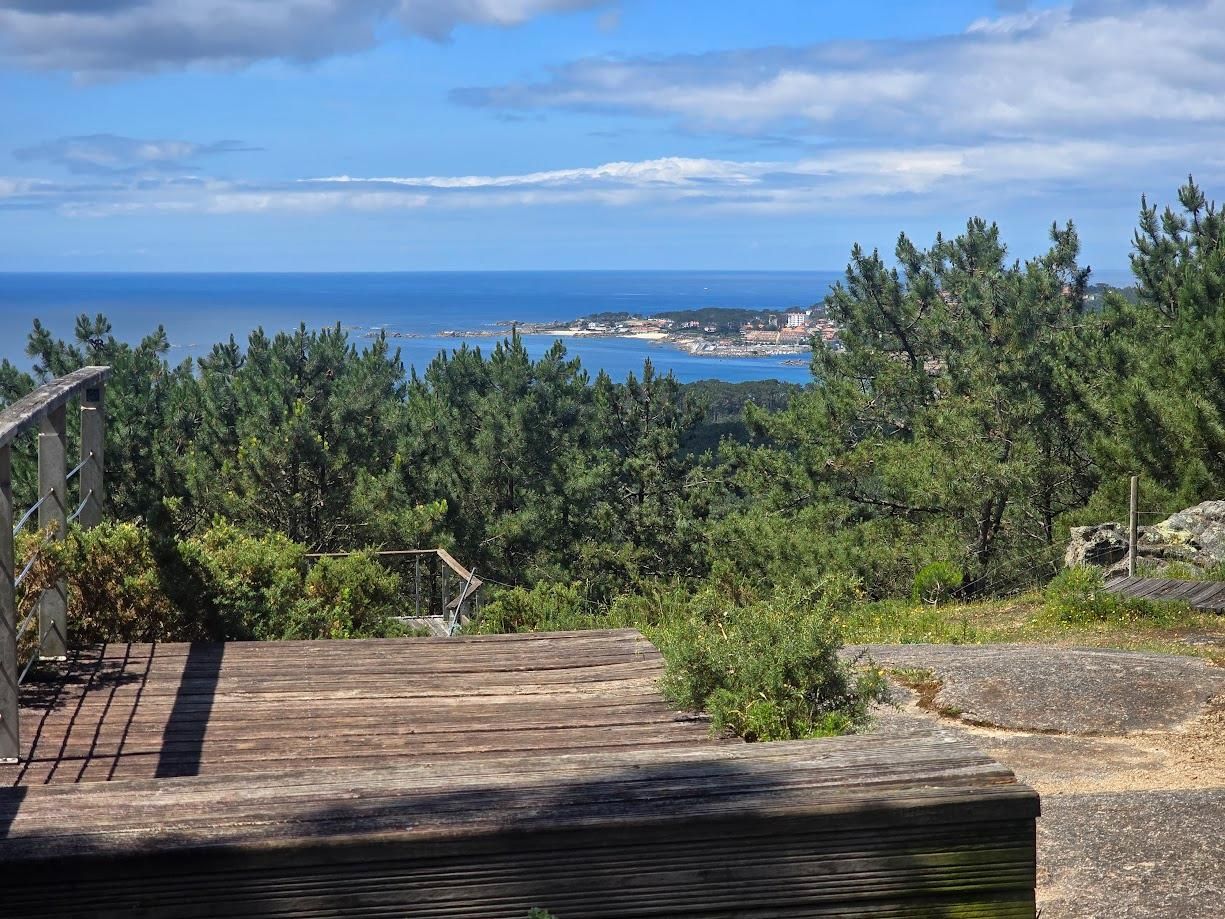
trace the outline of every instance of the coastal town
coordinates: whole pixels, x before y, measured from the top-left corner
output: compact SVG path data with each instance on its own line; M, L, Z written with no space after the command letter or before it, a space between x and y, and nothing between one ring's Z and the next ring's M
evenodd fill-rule
M691 354L716 357L795 356L809 352L814 337L836 346L838 329L820 308L796 308L784 310L753 311L741 309L717 308L669 312L646 316L623 313L602 313L565 322L531 323L501 323L502 328L511 327L525 335L547 335L561 337L613 337L657 342L679 348ZM469 333L452 333L459 337Z

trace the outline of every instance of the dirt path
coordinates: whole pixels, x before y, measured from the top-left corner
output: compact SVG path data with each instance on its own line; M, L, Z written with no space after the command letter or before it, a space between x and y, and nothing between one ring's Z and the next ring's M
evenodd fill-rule
M884 733L938 720L944 726L954 725L1043 795L1043 816L1039 824L1039 902L1042 919L1117 917L1126 919L1211 919L1225 914L1225 670L1195 659L1124 652L1008 646L870 646L869 654L911 688L899 687L899 707L880 709L875 730Z

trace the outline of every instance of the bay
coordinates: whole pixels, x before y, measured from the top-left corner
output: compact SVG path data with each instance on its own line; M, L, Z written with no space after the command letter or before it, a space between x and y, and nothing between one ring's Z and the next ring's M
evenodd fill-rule
M496 272L161 274L0 274L0 357L26 368L25 340L36 317L60 337L71 337L76 315L105 313L119 338L132 342L163 324L172 343L171 363L207 353L213 344L233 336L242 343L255 327L268 332L342 324L359 346L378 329L417 336L395 340L404 360L421 371L438 352L458 347L461 340L440 334L448 330L498 332L497 322L566 320L603 311L625 311L648 315L664 311L708 307L782 309L819 303L841 272L569 271ZM617 379L639 372L646 357L681 380L714 379L729 381L776 379L802 383L810 381L808 366L789 366L779 357L721 358L688 354L665 344L623 339L567 339L564 344L592 375L601 368ZM528 336L524 339L531 353L540 354L553 343L548 336ZM488 351L498 339L478 336L468 343Z

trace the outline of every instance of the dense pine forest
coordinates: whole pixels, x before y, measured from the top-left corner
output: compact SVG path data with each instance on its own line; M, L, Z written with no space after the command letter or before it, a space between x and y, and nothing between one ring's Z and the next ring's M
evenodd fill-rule
M27 342L33 375L5 362L0 368L0 405L79 365L113 365L108 397L108 525L68 539L45 578L68 572L77 606L76 637L256 637L387 634L399 577L368 554L308 566L306 552L444 546L489 581L495 591L481 629L630 625L644 627L676 662L671 693L747 736L793 736L844 729L879 689L869 676L833 665L839 608L865 600L937 593L983 597L1045 582L1057 572L1070 525L1118 518L1125 506L1126 475L1143 473L1155 504L1182 506L1225 494L1225 218L1191 180L1169 209L1143 202L1133 244L1134 291L1093 291L1073 225L1052 226L1049 250L1018 261L992 224L974 218L956 238L938 237L925 248L902 235L891 258L853 248L844 280L822 305L840 329L841 348L815 345L810 386L681 384L649 366L624 381L589 373L558 344L534 360L519 339L441 354L419 374L407 369L387 339L358 344L337 327L221 341L206 357L171 367L166 336L159 328L137 343L117 341L104 316L82 317L67 341L35 321ZM34 493L32 443L15 461L19 506Z

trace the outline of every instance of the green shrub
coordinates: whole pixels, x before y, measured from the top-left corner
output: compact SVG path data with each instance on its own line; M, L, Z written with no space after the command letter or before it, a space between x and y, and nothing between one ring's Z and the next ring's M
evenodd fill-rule
M581 584L542 582L528 589L519 587L501 591L483 607L474 631L489 634L543 631L567 631L607 627L596 607L590 605Z
M944 561L936 561L925 566L915 575L912 593L913 601L937 605L950 599L963 582L964 575L961 569L954 564Z
M1076 566L1064 570L1051 581L1046 589L1045 611L1061 621L1071 623L1118 621L1140 618L1161 619L1175 615L1184 608L1181 604L1155 603L1106 591L1101 569L1091 566Z
M385 568L371 551L342 557L322 558L310 568L305 581L305 598L297 606L296 619L285 627L281 638L325 638L380 637L395 631L394 617L400 593L400 579L397 574Z
M104 641L180 641L250 639L380 637L406 633L395 617L400 594L400 577L383 566L372 552L322 560L309 566L305 547L279 535L252 536L223 521L191 539L155 541L147 529L130 523L106 522L90 530L71 527L64 541L43 545L42 534L22 534L18 544L18 559L28 559L42 553L19 594L21 615L32 609L41 590L61 578L68 584L69 644L80 645ZM34 630L27 630L22 650L33 650Z
M182 612L167 594L160 567L147 530L128 523L107 522L89 531L71 527L63 540L43 543L43 533L22 534L16 550L21 566L39 552L37 561L21 588L19 605L22 615L33 609L42 590L62 579L66 584L69 610L67 639L71 646L107 641L154 641L180 638L186 626ZM38 638L33 627L23 635L23 651L31 651Z
M717 730L731 730L751 741L791 739L843 733L866 720L871 704L887 697L886 683L878 670L859 670L839 657L841 638L833 616L852 599L852 588L847 582L836 580L744 605L720 605L714 597L701 598L686 616L675 617L648 631L669 663L663 690L680 707L707 710Z
M304 597L307 560L305 547L280 534L257 537L244 532L228 522L218 521L206 531L178 544L183 562L202 584L203 595L197 600L201 615L209 621L209 629L217 638L274 640L294 633L303 612L299 607Z
M400 577L383 566L372 552L321 559L310 565L305 547L279 534L252 536L221 520L198 537L180 544L186 564L200 573L203 613L219 637L269 639L334 639L356 637L383 637L404 633L394 616L400 589Z

